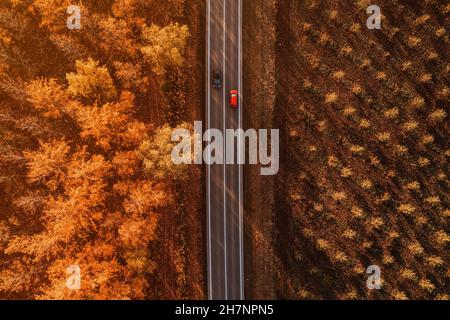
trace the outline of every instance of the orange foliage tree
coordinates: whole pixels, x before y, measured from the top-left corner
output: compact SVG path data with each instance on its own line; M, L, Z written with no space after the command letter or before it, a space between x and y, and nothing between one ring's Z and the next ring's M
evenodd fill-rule
M30 26L41 47L31 50L25 46L26 29L12 23L6 28L0 24L0 95L5 102L0 107L0 134L3 141L0 146L9 152L9 160L17 167L7 166L5 159L0 157L0 188L6 181L17 186L0 195L0 202L9 204L10 210L0 218L0 258L7 263L0 264L0 297L52 299L142 299L158 295L150 287L158 267L153 246L158 234L158 222L164 209L172 205L170 179L155 178L156 172L144 168L140 147L145 140L152 145L160 143L150 130L153 126L148 116L149 100L161 96L160 77L167 66L178 67L183 63L183 53L189 31L181 25L158 26L139 10L143 3L139 0L91 1L81 5L82 29L72 32L66 28L66 9L71 3L66 0L8 0L0 4L0 23L18 15ZM69 265L80 269L80 288L76 290L67 285ZM177 12L184 1L173 1L163 7L177 6ZM8 73L9 88L5 90L4 73ZM48 53L55 59L55 63L48 66ZM4 171L12 173L3 180ZM22 68L33 61L32 68ZM12 87L10 79L16 79L16 83Z

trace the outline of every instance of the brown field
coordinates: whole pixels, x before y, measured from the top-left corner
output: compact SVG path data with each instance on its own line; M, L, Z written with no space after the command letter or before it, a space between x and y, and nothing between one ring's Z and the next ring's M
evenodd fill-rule
M448 167L448 118L449 86L448 33L450 5L443 1L376 1L383 11L382 30L367 30L366 25L368 1L267 1L249 5L244 34L253 30L255 39L246 46L246 102L249 126L280 128L282 139L280 143L281 167L274 184L268 184L249 169L247 185L247 227L251 234L246 244L252 251L247 253L248 293L255 298L316 299L448 299L450 293ZM366 267L378 264L382 273L382 290L368 290L366 286ZM275 85L275 103L270 99ZM258 183L266 186L258 190Z

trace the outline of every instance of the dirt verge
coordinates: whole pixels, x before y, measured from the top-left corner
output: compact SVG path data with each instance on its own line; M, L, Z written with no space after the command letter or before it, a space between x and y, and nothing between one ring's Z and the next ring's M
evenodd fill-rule
M243 36L244 112L244 128L269 129L273 127L274 114L275 80L274 76L275 64L274 46L275 42L275 32L274 27L277 2L268 0L261 1L243 1ZM244 189L245 197L244 201L245 257L245 284L246 298L253 299L270 299L276 297L276 283L279 276L278 272L279 260L275 254L273 245L275 236L274 231L275 218L274 214L274 177L260 175L260 168L256 166L246 166L244 170Z

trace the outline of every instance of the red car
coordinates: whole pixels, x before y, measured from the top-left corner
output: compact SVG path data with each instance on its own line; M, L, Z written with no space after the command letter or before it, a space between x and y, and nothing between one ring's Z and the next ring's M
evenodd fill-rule
M236 90L231 90L230 95L231 93L230 99L230 103L231 107L236 108L238 107L238 91Z

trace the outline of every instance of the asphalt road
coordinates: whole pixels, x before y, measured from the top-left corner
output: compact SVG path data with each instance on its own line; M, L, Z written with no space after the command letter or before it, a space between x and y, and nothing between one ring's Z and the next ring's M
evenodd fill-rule
M234 164L213 164L207 166L207 261L208 283L208 298L212 300L237 300L244 299L243 225L242 186L242 165ZM224 133L226 128L234 129L242 127L242 69L241 40L242 0L208 0L207 11L207 38L207 68L206 127L218 129ZM212 74L214 70L222 73L223 89L214 89L212 82ZM230 107L230 92L233 88L239 91L239 106L237 110ZM239 156L235 149L235 157Z

